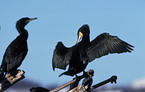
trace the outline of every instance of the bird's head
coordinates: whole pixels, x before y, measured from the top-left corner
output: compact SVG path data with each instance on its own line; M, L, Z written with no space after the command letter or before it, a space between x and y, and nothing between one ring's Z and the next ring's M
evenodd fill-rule
M16 24L16 28L18 29L23 28L31 21L36 19L38 18L31 18L26 17L19 19Z
M90 76L94 76L94 71L95 70L91 69L86 73Z
M78 37L77 44L83 36L89 36L90 32L89 27L86 23L85 25L81 26L78 31Z

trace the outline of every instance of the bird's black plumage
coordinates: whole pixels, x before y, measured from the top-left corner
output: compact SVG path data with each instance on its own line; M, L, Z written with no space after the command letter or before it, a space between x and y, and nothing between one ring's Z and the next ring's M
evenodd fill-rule
M85 71L84 70L89 62L93 61L95 58L99 58L106 55L116 53L130 52L134 49L131 48L135 47L131 45L124 41L120 39L116 36L109 35L109 33L103 33L98 36L92 41L90 43L90 38L89 34L90 34L89 26L87 25L83 25L78 31L78 35L80 35L82 36L82 40L81 37L79 37L78 38L77 44L72 47L68 48L64 46L62 42L58 42L58 44L57 44L53 54L52 64L53 66L53 71L56 68L64 69L65 70L67 65L69 65L68 71L65 72L60 75L60 76L64 74L65 75L73 76L74 75L83 71ZM79 43L80 38L81 40Z
M41 87L33 87L29 90L32 92L49 92L49 90L45 88Z
M17 72L17 68L19 67L26 56L28 49L27 44L28 34L27 30L24 29L25 26L32 20L37 19L35 18L31 18L31 19L27 17L24 17L17 21L16 25L17 31L18 29L19 34L9 45L6 50L3 57L2 63L0 69L0 76L2 76L5 72L5 74L9 73L13 76L15 76L15 75Z

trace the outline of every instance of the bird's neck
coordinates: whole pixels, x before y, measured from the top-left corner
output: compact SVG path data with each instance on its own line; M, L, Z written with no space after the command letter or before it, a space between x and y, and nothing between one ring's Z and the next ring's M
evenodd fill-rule
M89 35L85 35L87 36L83 36L82 41L82 42L89 43L90 42L90 38Z
M19 31L20 36L24 36L22 37L27 40L28 36L28 33L26 29L23 28L25 27L17 27L18 33Z

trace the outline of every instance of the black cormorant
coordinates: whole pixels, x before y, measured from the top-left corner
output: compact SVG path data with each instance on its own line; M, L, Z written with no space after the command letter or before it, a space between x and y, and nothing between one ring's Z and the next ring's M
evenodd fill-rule
M53 70L55 70L55 68L66 69L67 65L69 65L68 71L65 72L60 75L66 75L73 76L80 72L84 71L88 63L92 61L96 58L99 58L105 55L111 54L113 53L117 53L119 54L125 52L130 52L132 51L134 46L131 45L124 41L120 39L116 36L113 36L108 33L103 33L98 36L92 41L90 43L90 38L89 33L90 35L90 30L88 25L83 25L78 31L78 39L77 44L72 47L68 48L64 46L62 42L58 42L55 49L53 53L53 57L52 62Z
M18 29L19 34L16 39L15 39L11 42L7 48L3 57L2 63L0 69L0 77L2 77L2 75L9 73L10 73L11 76L15 76L17 73L17 68L20 66L26 55L28 50L27 44L28 34L27 30L23 28L31 21L36 19L38 18L32 18L24 17L17 21L16 26L17 31Z
M84 90L84 92L92 92L90 91L91 87L91 86L93 82L93 78L92 78L94 75L94 70L92 69L90 69L87 73L88 76L85 76L84 80L83 78L82 86L82 90Z

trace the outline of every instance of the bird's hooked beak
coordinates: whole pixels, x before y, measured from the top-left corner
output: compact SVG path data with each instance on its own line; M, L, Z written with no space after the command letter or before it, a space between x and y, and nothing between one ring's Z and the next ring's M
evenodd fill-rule
M77 43L79 42L83 35L82 32L79 32L79 34L78 38Z
M35 18L31 18L27 21L29 22L33 20L36 20L37 18L36 16Z

